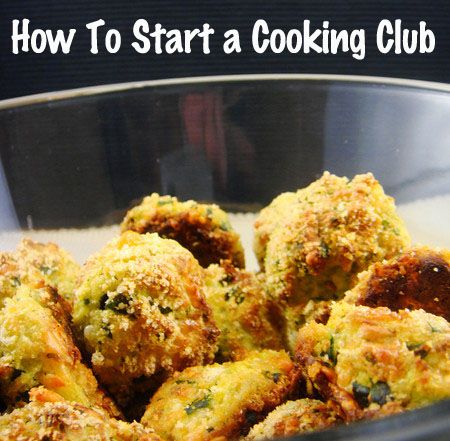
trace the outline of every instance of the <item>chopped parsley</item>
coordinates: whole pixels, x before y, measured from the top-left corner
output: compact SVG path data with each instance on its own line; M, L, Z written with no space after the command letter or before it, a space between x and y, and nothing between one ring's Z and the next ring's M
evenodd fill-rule
M370 388L366 386L360 384L356 382L352 382L352 391L355 398L360 407L364 408L368 407L369 403L369 399L368 399L370 391Z
M391 392L389 385L387 383L379 381L375 384L374 385L371 389L369 397L371 401L376 403L380 405L381 406L385 404L386 403Z
M110 310L118 314L127 315L127 309L130 303L130 299L125 295L120 293L111 298L106 294L102 295L99 306L101 310Z
M158 305L158 308L160 312L164 315L166 315L173 311L171 307L167 306L163 307L165 306Z
M234 300L238 305L242 303L245 299L245 297L244 293L237 288L235 286L225 293L225 300L228 301L232 298L234 298Z
M13 277L11 281L12 286L17 287L21 285L21 283L20 278L16 277Z
M330 344L327 353L328 358L333 365L334 366L336 365L337 361L337 352L335 351L334 342L334 338L332 335L330 338Z
M201 399L193 401L192 403L185 407L185 411L187 415L190 415L199 409L201 409L209 407L211 400L211 396L212 395L208 394Z
M388 400L391 394L391 390L388 384L382 381L378 381L370 388L353 381L352 387L352 391L356 401L363 408L369 407L369 403L376 403L381 406L385 404Z
M43 265L38 269L45 275L49 275L53 273L54 271L51 267Z
M196 384L196 382L192 380L179 379L174 382L177 384L181 384L185 383L193 385L194 384Z
M224 231L230 231L231 229L231 225L227 222L222 222L220 225L220 229L222 229Z
M321 241L320 248L320 255L322 258L326 258L329 256L330 252L329 246L326 243L322 242Z
M273 381L275 382L273 383L278 383L279 380L281 376L281 373L277 372L272 372L267 370L263 372L264 376L269 379Z

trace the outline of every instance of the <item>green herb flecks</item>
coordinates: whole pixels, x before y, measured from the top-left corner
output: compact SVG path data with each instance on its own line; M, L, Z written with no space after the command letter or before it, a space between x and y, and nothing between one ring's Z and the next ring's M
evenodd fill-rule
M388 400L388 398L391 394L390 386L386 383L380 381L378 382L372 386L369 396L370 401L379 404L380 406L385 404Z
M179 384L188 384L192 385L197 383L196 382L192 380L179 379L174 381L176 382L174 383Z
M233 298L237 305L241 304L245 299L245 296L243 292L236 287L234 287L225 293L225 300L228 301Z
M356 382L352 382L352 391L355 398L360 407L364 408L368 407L369 403L369 398L370 388L366 386L360 384Z
M320 250L319 250L321 258L326 258L329 256L330 252L329 246L326 243L322 242L321 242L320 246Z
M272 372L267 370L263 372L263 374L264 376L269 379L276 383L278 383L281 376L281 373L277 372Z
M185 407L185 411L187 415L190 415L196 411L200 409L206 408L209 407L211 400L211 396L212 395L208 394L201 399L193 401L192 403Z
M126 315L127 313L127 308L129 307L130 299L125 295L121 293L118 294L112 298L110 298L106 301L105 305L105 309L111 310L118 314L122 314Z
M173 311L171 307L167 306L158 305L158 308L160 312L164 315L166 315Z
M335 349L334 338L335 337L331 336L330 339L329 347L327 353L328 358L330 362L333 366L335 366L337 362L337 353Z
M20 278L16 277L13 277L11 280L11 285L14 287L19 287L21 284Z
M54 269L48 266L44 265L43 265L38 269L45 275L51 275L54 271Z

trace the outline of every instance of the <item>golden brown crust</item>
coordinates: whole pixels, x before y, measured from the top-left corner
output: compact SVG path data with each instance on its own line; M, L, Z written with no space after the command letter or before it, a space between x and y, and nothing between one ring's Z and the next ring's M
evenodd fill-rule
M422 406L450 396L450 324L444 319L420 310L414 311L402 310L395 312L384 307L372 308L354 305L342 301L334 304L327 325L310 322L299 331L296 358L313 388L319 392L324 399L332 399L342 407L348 421L366 417L372 418L382 415Z
M307 319L304 309L310 301L316 302L339 299L356 281L357 274L366 269L373 263L396 255L409 245L410 239L403 223L396 213L393 199L385 194L380 184L370 173L355 176L351 181L325 172L321 178L305 188L297 191L294 198L290 196L283 199L276 199L271 210L280 211L278 215L274 215L266 221L267 212L257 224L260 231L267 221L268 236L264 259L264 265L268 289L285 311L287 343L292 351L297 330Z
M266 419L252 428L249 434L245 437L245 441L255 441L295 435L316 430L322 430L343 423L343 419L340 414L340 410L338 410L332 401L327 403L316 400L308 399L303 399L295 401L290 401L278 407L268 415Z
M402 309L422 309L432 314L444 317L448 322L450 318L450 252L446 251L440 252L425 248L415 248L387 262L374 264L355 289L357 295L356 304L373 307L384 306L396 311Z
M24 406L0 417L0 439L7 441L90 441L94 440L103 441L115 440L128 441L162 441L151 429L146 428L135 422L131 424L116 420L108 417L103 413L94 408L89 408L77 403L65 401L62 397L43 388L38 388L30 391L31 402Z
M296 389L299 371L286 353L267 350L253 353L243 360L201 367L193 367L179 373L162 385L152 399L142 419L142 424L152 426L159 435L168 441L203 441L221 438L229 440L235 440L246 434L250 426L261 420L267 413L285 400Z
M108 244L102 251L90 258L82 271L81 284L77 291L73 318L90 355L93 368L101 381L122 405L126 407L142 393L147 403L149 394L165 380L167 376L188 366L205 364L213 361L218 332L204 296L203 270L190 252L174 241L162 238L155 234L139 234L129 231Z
M54 302L55 293L46 288L36 289L23 284L18 288L14 296L5 300L4 306L0 311L0 332L2 336L0 343L0 394L3 401L10 406L26 402L29 390L33 387L42 385L69 400L76 401L84 405L100 407L112 415L119 417L120 413L113 403L100 389L92 372L82 363L80 351L75 345L67 323L67 319L59 304Z
M280 350L284 348L281 330L281 312L276 304L270 299L265 291L262 279L263 275L256 275L250 272L236 268L228 261L222 261L220 266L212 265L205 270L206 278L206 299L213 312L214 318L221 333L218 342L218 353L216 357L216 361L226 361L243 359L251 351L261 349L269 349Z
M70 254L54 243L42 243L36 242L30 239L23 239L19 244L15 253L15 257L21 266L28 269L31 267L38 271L40 275L47 285L51 287L72 306L78 275L79 276L80 267L74 260Z
M393 199L385 195L381 186L371 174L358 175L351 181L345 178L339 178L326 172L320 179L298 193L298 199L272 233L266 250L265 265L268 281L276 298L289 300L306 301L312 298L335 298L348 288L356 274L365 269L373 262L394 256L409 244L409 237L405 230L403 223L396 214Z
M173 239L192 252L202 266L206 267L211 264L218 263L223 259L229 259L234 266L241 268L245 266L244 252L238 234L232 230L226 214L216 205L199 204L194 201L180 202L175 197L165 196L160 196L155 193L144 199L141 205L133 208L127 214L122 224L122 231L130 230L140 233L158 233L161 237Z

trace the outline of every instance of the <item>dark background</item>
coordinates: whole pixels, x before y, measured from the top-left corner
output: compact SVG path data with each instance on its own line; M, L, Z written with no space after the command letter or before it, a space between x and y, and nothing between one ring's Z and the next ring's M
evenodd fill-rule
M122 1L48 0L44 1L29 0L25 1L0 1L0 99L48 91L102 84L164 78L223 74L254 73L322 73L372 75L421 79L445 82L450 82L450 4L448 0L428 1L390 2L350 1L241 1ZM314 25L320 28L323 20L330 20L330 27L341 29L365 28L366 32L366 57L361 62L352 58L351 53L334 55L302 54L256 55L251 46L251 29L257 18L265 18L271 28L280 27L284 29L301 26L303 19L310 19ZM146 18L151 25L159 21L165 28L196 28L207 22L215 29L210 55L202 54L200 46L194 46L192 54L157 55L150 53L143 55L136 53L129 44L133 41L132 26L137 18ZM382 18L401 18L406 26L416 30L419 20L425 20L436 36L436 50L431 54L397 55L382 55L377 51L375 39L377 25ZM62 55L22 53L14 56L11 51L11 20L25 18L31 19L30 28L77 30L70 54ZM102 17L109 26L121 30L123 46L117 54L109 54L103 49L99 55L92 55L89 50L89 33L84 24ZM242 53L226 56L222 50L222 37L224 30L236 27L241 33Z

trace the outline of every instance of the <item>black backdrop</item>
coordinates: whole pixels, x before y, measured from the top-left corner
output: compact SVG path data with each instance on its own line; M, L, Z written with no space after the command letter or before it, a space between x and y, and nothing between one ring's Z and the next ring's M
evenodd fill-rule
M0 99L41 92L101 84L163 78L222 74L288 72L375 75L450 82L450 4L449 0L396 2L371 2L367 0L332 1L328 0L278 1L172 1L140 0L130 1L41 0L10 1L0 0ZM331 25L339 29L366 28L367 50L364 61L354 60L349 53L335 55L299 54L259 55L253 52L250 38L252 25L257 18L265 18L272 27L287 29L300 26L304 19L310 19L313 25L320 27L323 20L330 20ZM202 54L198 46L189 54L166 55L138 54L131 48L133 22L139 18L145 18L151 23L160 22L167 28L196 28L207 22L216 29L216 36L231 28L239 28L243 45L243 53L229 56L222 55L221 38L213 38L210 56ZM395 55L380 55L375 46L376 27L382 18L401 18L406 26L417 28L419 20L425 20L436 36L437 45L433 54ZM77 32L70 55L26 54L12 55L11 50L11 20L15 18L29 18L34 28L65 29L76 28ZM84 24L102 17L109 26L119 29L122 34L122 49L116 54L103 53L93 56L89 51L89 34Z

